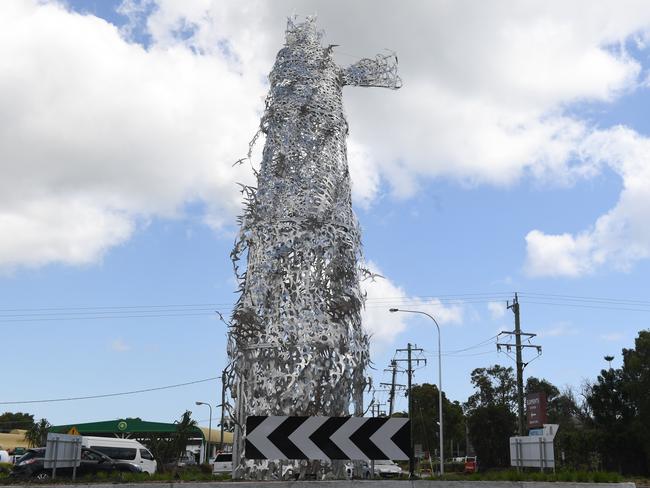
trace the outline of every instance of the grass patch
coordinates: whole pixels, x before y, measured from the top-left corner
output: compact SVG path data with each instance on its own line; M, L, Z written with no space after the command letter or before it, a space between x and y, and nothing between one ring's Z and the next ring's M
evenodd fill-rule
M453 481L509 481L513 482L522 481L547 482L582 482L605 483L615 483L625 481L623 477L617 472L587 471L559 470L555 473L547 471L546 472L536 471L517 471L513 469L507 470L493 470L465 475L458 473L445 474L442 480ZM434 476L426 479L440 479Z
M230 480L230 474L222 474L214 475L204 467L192 467L179 469L175 471L164 472L160 472L150 475L144 472L122 472L112 473L100 472L94 475L89 475L81 477L77 477L77 483L133 483L162 482L194 482L223 481ZM26 483L38 485L39 482L32 480L9 478L8 473L0 472L0 480L5 484L17 485ZM46 484L71 483L71 478L57 476L56 480L48 479Z

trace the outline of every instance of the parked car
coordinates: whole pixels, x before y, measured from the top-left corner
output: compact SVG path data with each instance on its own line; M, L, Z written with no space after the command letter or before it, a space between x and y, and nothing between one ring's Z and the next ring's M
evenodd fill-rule
M367 479L371 479L370 466L370 461L360 461L360 469L358 473L354 473L354 462L350 461L345 464L346 475L348 479L358 478Z
M82 436L82 445L99 452L109 457L115 461L125 461L137 465L145 472L152 474L156 473L157 469L157 463L151 453L146 447L136 440L93 436Z
M176 464L179 467L187 467L194 466L198 464L197 459L198 454L195 453L189 450L187 450L181 454Z
M232 461L232 453L224 453L217 453L217 454L214 460L213 469L213 474L231 474L233 466Z
M401 467L392 460L376 460L374 463L374 472L375 476L379 476L383 478L397 477L401 477L403 475L403 471Z
M97 451L88 448L82 447L80 464L75 471L77 476L91 475L100 473L133 472L142 472L140 467L128 462L116 461ZM20 478L32 478L40 480L45 480L51 478L53 469L44 467L45 448L35 448L29 450L20 458L10 474L11 477ZM56 468L56 476L69 477L73 474L73 467Z
M21 447L17 447L12 450L9 450L10 458L10 463L15 464L20 458L23 455L27 452L27 448Z
M465 458L464 469L464 473L469 474L476 473L478 470L478 466L477 457L473 456L475 457L467 457Z

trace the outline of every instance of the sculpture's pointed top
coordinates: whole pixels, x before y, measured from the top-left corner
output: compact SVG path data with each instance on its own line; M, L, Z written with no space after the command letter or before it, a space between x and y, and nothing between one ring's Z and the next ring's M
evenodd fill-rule
M286 44L315 44L320 45L323 35L323 31L316 28L316 16L307 16L304 21L299 22L296 16L287 19L286 38Z

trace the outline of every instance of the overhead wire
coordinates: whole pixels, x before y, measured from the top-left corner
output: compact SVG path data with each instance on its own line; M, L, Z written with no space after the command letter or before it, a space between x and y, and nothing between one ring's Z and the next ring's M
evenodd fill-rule
M233 303L209 303L132 305L57 307L14 308L0 309L0 323L94 320L193 317L210 316L225 308L231 308ZM584 308L588 309L629 311L634 312L650 312L650 301L640 300L553 294L549 293L520 292L519 295L525 304ZM438 308L505 301L512 295L505 292L496 292L492 293L475 293L381 297L367 298L366 308L376 309L391 305L408 306L422 306Z
M158 387L148 388L130 391L95 395L47 399L11 401L0 401L0 405L32 404L41 403L47 403L71 401L94 399L113 397L136 394L148 392L157 391L175 388L197 384L216 380L221 378L219 376L198 380Z

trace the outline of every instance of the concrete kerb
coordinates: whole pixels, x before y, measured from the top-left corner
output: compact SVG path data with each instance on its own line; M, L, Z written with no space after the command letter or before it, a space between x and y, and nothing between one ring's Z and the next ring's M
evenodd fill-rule
M230 481L216 482L172 482L118 483L99 483L51 484L51 485L40 483L32 485L41 488L224 488L229 485L238 488L257 488L261 487L272 488L366 488L377 486L383 488L637 488L633 482L617 483L589 483L555 482L459 481L415 480L337 480L335 481L242 481L234 482ZM0 488L16 488L17 485L5 485Z

